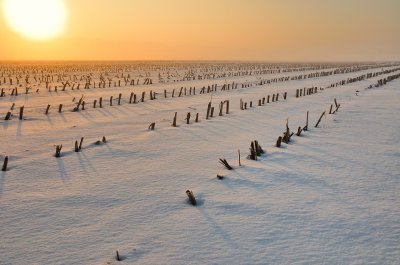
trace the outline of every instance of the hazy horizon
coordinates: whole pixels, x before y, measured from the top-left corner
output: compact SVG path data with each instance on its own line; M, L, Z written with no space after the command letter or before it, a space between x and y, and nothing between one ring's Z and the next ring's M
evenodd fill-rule
M308 0L304 1L232 0L201 1L189 0L150 0L146 1L132 0L121 0L117 2L109 0L65 0L66 22L61 33L56 37L39 41L26 38L11 28L7 21L3 3L7 0L1 0L0 25L0 34L2 38L0 53L0 61L229 61L252 62L355 62L400 61L400 19L398 15L400 8L400 1L392 0L376 1L372 0L328 1ZM29 12L21 8L21 12ZM52 12L41 10L47 14Z

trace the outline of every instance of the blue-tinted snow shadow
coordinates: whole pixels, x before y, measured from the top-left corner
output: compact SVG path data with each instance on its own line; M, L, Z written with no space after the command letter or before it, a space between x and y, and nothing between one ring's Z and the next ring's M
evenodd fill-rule
M3 127L6 131L8 128L9 124L9 120L7 121L0 122L3 124Z
M62 159L62 157L58 158L56 158L57 160L58 169L61 180L64 182L67 180L69 180L69 176L67 172L65 167L64 162Z
M67 119L66 119L64 114L63 113L59 113L60 116L63 122L67 122Z
M76 153L78 157L79 162L85 173L89 173L88 169L89 169L94 172L97 172L95 167L93 167L93 165L87 157L83 152L76 152Z
M20 138L22 134L22 122L24 121L20 120L18 122L16 133L17 138Z
M119 253L120 257L120 260L123 261L136 262L142 258L146 253L146 251L142 250L133 249L133 250L127 253Z
M224 177L224 179L220 180L222 184L227 186L229 189L233 190L238 189L244 187L253 189L258 191L262 191L266 187L266 183L264 182L256 182L250 179L246 176L244 174L240 173L236 170L235 171L231 171L229 175ZM242 168L246 168L248 166L242 166ZM249 176L251 174L250 170L249 172Z
M79 111L78 113L85 119L88 121L96 124L96 122L93 118L93 117L89 112L85 111Z
M54 126L54 124L50 116L48 115L46 115L47 120L50 125L53 126Z
M101 108L96 108L103 116L108 117L116 118L116 116L109 111L105 109L105 107Z
M212 227L216 233L218 235L225 241L227 245L234 249L238 249L239 247L234 241L231 237L222 226L218 224L214 218L208 213L204 207L198 207L199 211L203 216L205 220L209 223L210 227Z
M119 112L125 116L129 115L128 114L128 112L124 109L121 108L122 105L116 105L114 106L117 107L112 109L115 110ZM122 102L120 103L122 104Z
M5 180L6 172L0 171L0 198L2 197L3 191L4 190Z

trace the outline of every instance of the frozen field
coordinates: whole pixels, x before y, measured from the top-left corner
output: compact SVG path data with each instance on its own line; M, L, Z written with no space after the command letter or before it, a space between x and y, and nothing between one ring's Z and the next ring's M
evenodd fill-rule
M400 73L399 65L353 65L354 69L334 74L328 72L351 67L340 65L294 65L264 66L271 71L257 72L252 64L186 64L117 68L62 68L49 72L51 67L32 73L36 66L27 68L3 66L0 79L4 94L0 99L0 167L5 157L9 155L8 170L0 173L0 264L400 264L400 78L375 88L378 80ZM285 130L286 118L292 132L305 125L309 110L309 130L291 138L289 143L277 148L275 143ZM248 159L250 143L256 139L266 152L256 161ZM296 98L296 89L316 88L317 93ZM189 204L185 192L188 188L192 190L198 202L196 207ZM219 115L219 102L229 100L229 114ZM86 110L72 111L83 94ZM206 120L207 104L211 101L215 116ZM229 171L217 162L224 157L234 169ZM74 152L74 143L84 137L81 152ZM145 90L144 102L129 104L133 92L139 102ZM332 103L335 111L335 98L340 106L336 114L328 114ZM63 145L60 158L54 157L56 145ZM327 111L318 128L313 127L323 111ZM270 102L258 107L258 101L269 96ZM20 106L24 106L23 121L18 118ZM207 87L217 84L216 91L207 93ZM46 85L42 78L47 75L54 78ZM247 103L247 110L240 110L240 100ZM103 86L99 88L100 76L107 76ZM156 99L150 101L149 92L157 92ZM170 126L177 111L177 127ZM189 94L189 87L196 87L196 95ZM184 120L189 111L191 115L190 125ZM179 96L181 87L186 88L186 95ZM12 114L10 120L3 120L9 110ZM107 143L94 144L104 136ZM278 92L280 97L276 103L271 100ZM118 249L122 262L114 259ZM237 165L240 148L242 166ZM100 97L104 99L102 108L97 104ZM18 86L18 96L10 94ZM90 89L82 88L89 79ZM144 85L146 78L151 78L151 84ZM199 112L199 122L195 123L195 114ZM306 78L291 78L300 75L310 75ZM29 84L24 80L30 70ZM147 129L155 121L155 130ZM360 80L346 81L364 75ZM59 104L63 104L62 112L58 112ZM309 74L326 72L315 77ZM131 79L140 81L131 86ZM68 80L69 84L63 92L63 86ZM345 80L344 84L331 86ZM44 114L49 103L49 113ZM225 176L221 181L217 174Z

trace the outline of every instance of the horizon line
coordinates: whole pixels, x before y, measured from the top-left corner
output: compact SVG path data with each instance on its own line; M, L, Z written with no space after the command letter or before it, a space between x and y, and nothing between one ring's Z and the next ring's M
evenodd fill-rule
M400 63L400 60L336 60L309 60L311 61L303 60L292 60L294 61L286 60L232 60L210 59L202 59L198 60L188 59L128 59L124 60L118 59L105 59L107 60L91 59L84 60L76 59L49 59L45 60L39 59L29 59L25 60L19 59L14 60L0 60L0 64L7 63L38 63L49 62L53 63L62 62L94 62L98 63L109 62L205 62L203 63L215 62L222 63L220 62L237 63Z

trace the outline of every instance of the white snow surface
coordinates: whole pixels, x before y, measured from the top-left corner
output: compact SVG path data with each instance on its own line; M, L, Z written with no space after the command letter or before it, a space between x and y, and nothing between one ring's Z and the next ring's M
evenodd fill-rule
M378 88L364 89L386 75L320 91L316 94L298 98L294 97L296 89L313 86L324 87L334 82L374 70L257 86L215 93L212 100L216 115L210 121L204 118L210 94L165 99L159 94L157 100L136 104L127 104L128 91L149 91L150 87L92 89L84 93L91 99L123 92L123 105L93 109L89 105L86 111L56 113L56 106L45 116L44 111L47 104L69 101L83 92L43 93L0 98L0 167L6 154L10 157L8 172L0 172L0 264L400 264L400 78ZM306 111L310 111L309 130L280 148L275 147L276 138L285 130L286 118L292 131L305 124ZM25 120L19 121L17 111L9 122L2 119L12 103L26 107ZM257 140L266 152L256 162L246 158L252 140ZM258 98L288 91L288 99L257 107ZM339 112L324 117L317 129L313 127L323 111L328 111L335 98L340 104ZM230 99L230 114L218 116L218 102ZM199 205L195 207L189 204L185 192L192 189ZM253 101L254 107L243 111L239 109L239 99ZM150 89L160 92L174 84L153 84ZM74 153L74 143L84 136L82 152ZM227 170L217 161L225 157L235 170ZM55 145L63 144L62 158L54 158ZM202 86L201 79L174 86ZM178 111L178 127L171 127L173 115ZM188 111L192 113L192 123L187 125L184 119ZM107 144L94 145L103 135L107 137ZM146 129L151 122L157 122L154 132ZM194 114L200 112L200 123L194 123ZM238 166L238 148L242 155L242 167ZM117 249L123 261L114 259ZM218 174L226 176L223 180L216 179ZM237 83L251 77L238 78Z

